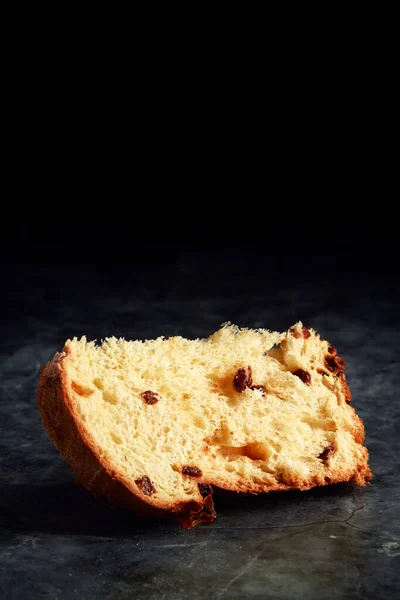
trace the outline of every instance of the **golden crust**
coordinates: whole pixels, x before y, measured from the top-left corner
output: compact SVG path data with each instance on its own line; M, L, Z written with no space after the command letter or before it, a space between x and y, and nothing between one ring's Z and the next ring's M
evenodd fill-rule
M156 504L138 489L134 492L131 488L131 484L115 471L112 466L102 454L100 448L89 438L81 424L79 417L75 412L69 395L64 361L68 359L68 348L64 348L63 353L59 354L50 362L41 369L37 395L38 406L45 429L49 436L77 477L79 482L93 494L97 496L105 496L112 504L133 510L137 514L153 516L165 516L169 513L185 514L192 511L199 512L203 507L203 501L193 501L186 505L179 503L175 506Z

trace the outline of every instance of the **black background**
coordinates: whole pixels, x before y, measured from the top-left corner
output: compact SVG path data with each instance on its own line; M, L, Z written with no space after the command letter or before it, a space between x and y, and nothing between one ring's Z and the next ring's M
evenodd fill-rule
M92 202L85 208L78 203L52 211L51 205L42 205L34 214L18 213L3 216L1 227L1 247L2 317L34 314L51 308L52 302L61 300L68 305L68 298L75 301L81 289L88 293L94 284L105 294L111 290L113 294L133 292L142 284L157 290L177 289L177 294L190 295L190 289L203 291L204 296L225 293L234 294L235 288L243 294L246 285L257 286L257 292L265 290L266 295L282 286L306 283L321 284L328 282L336 289L346 290L350 295L359 282L376 282L381 285L381 294L394 301L398 299L399 281L397 224L392 208L387 203L339 201L335 203L300 200L270 202L250 199L219 202L154 200L146 201L110 200ZM248 288L249 298L255 289Z

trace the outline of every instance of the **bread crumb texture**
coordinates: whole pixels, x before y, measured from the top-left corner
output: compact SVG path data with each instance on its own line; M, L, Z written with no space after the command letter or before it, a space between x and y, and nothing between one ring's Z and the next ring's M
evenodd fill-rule
M68 340L63 351L42 369L38 392L38 401L44 424L50 436L85 486L95 493L107 493L116 483L140 503L137 507L140 513L147 507L178 513L198 515L204 505L204 489L221 488L238 492L257 493L290 489L301 489L352 480L363 486L371 478L362 422L350 405L351 396L344 374L345 363L329 343L299 322L284 333L239 328L228 323L208 338L191 340L177 337L140 341L108 338L99 345L84 338ZM212 521L208 510L206 522Z

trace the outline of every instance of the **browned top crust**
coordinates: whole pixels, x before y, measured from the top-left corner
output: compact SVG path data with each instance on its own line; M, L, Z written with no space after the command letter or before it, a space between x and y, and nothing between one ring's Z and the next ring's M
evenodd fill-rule
M151 485L136 485L134 490L132 482L124 481L120 474L115 471L112 466L87 436L80 422L79 416L75 414L65 384L65 373L63 369L63 363L68 351L56 355L53 360L43 367L41 371L37 394L38 406L44 426L49 436L77 477L80 483L96 496L105 496L112 504L130 509L138 514L156 516L167 516L169 512L175 512L182 514L202 511L204 503L200 493L198 502L192 502L189 507L178 505L171 511L171 507L158 507L146 500L150 497L149 490Z

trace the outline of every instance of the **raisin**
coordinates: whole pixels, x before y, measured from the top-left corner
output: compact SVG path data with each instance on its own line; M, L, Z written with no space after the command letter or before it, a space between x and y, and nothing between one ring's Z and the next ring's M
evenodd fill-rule
M210 495L212 494L212 488L210 485L204 484L198 484L199 491L203 498L205 498Z
M235 390L241 393L247 388L253 385L252 375L252 371L251 366L248 366L244 368L239 368L233 380L233 386Z
M266 386L262 385L253 385L249 388L252 390L259 390L261 391L263 396L267 395L266 394Z
M334 372L344 367L345 363L345 361L338 356L334 356L326 355L325 358L325 364L328 369L332 372Z
M337 367L335 357L331 356L326 356L325 359L325 364L328 369L332 372L336 370Z
M310 374L302 369L299 369L292 373L294 375L300 378L306 385L310 385L311 381L311 377Z
M325 462L334 454L335 450L335 448L333 444L329 444L320 454L318 457L320 459L324 462Z
M297 339L298 339L302 336L304 337L302 338L308 339L311 335L311 333L308 328L307 328L303 326L301 332L300 332L294 328L293 327L289 329L289 330L293 337L294 337Z
M181 519L181 524L185 529L189 529L201 524L210 524L214 522L216 515L213 502L212 493L211 493L204 497L204 504L200 511L192 511ZM212 491L210 486L203 486L208 488Z
M201 477L203 473L200 469L194 466L183 466L181 471L183 475L187 475L191 477Z
M157 393L149 390L142 392L141 395L142 399L144 400L146 404L153 405L157 403L161 398Z
M136 484L146 496L150 496L156 492L156 490L152 484L148 476L144 476L134 481Z

